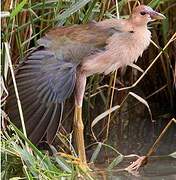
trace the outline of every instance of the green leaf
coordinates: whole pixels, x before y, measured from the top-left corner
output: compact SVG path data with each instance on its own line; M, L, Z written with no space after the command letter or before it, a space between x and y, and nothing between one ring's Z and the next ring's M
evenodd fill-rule
M57 158L55 155L55 159L58 164L62 170L68 172L68 173L72 173L72 169L71 168L66 162L63 158L57 156Z
M128 2L128 0L122 0L118 3L119 9L120 13L124 7Z
M95 118L92 123L91 126L91 128L95 126L95 124L96 124L102 119L114 111L120 108L120 106L118 105L115 106L109 109Z
M12 142L13 145L16 150L19 154L21 158L25 161L28 166L29 164L29 166L34 164L35 160L33 156L25 149L25 147L22 148L14 142Z
M20 137L27 142L33 151L42 159L44 158L44 155L34 146L36 145L33 145L31 141L27 138L26 138L22 132L10 121L9 121L12 126L13 127L15 131L19 136Z
M17 4L17 5L13 11L12 11L10 15L10 19L14 18L19 12L21 12L24 6L27 2L27 0L23 0L21 3Z
M100 142L99 142L93 154L92 155L91 160L90 158L90 163L95 162L95 160L96 160L99 153L102 147L102 143Z
M153 8L157 8L160 4L162 4L173 1L173 2L176 0L153 0L147 5Z
M86 13L84 17L82 22L85 23L87 23L90 17L93 12L94 11L92 11L96 4L98 0L94 0L90 6L89 7L89 8Z
M153 8L155 8L160 4L162 0L153 0L147 5Z
M169 32L168 34L169 30L169 19L168 18L163 20L161 30L162 28L164 42L166 45L168 36Z
M136 94L132 92L129 92L129 95L133 96L135 98L147 107L148 111L150 115L152 121L152 115L151 110L149 106L149 105L146 100Z
M50 145L50 147L52 151L53 155L54 153L54 158L56 162L57 162L59 166L62 170L67 172L70 173L72 172L72 169L69 165L65 160L65 159L56 155L57 153L57 149L52 145Z
M122 155L120 155L114 159L108 167L108 168L106 169L111 170L116 166L123 160L124 156Z
M74 13L81 9L83 7L89 2L92 0L81 0L79 1L74 4L69 8L62 13L63 14L58 15L56 19L59 20L65 19L70 16Z

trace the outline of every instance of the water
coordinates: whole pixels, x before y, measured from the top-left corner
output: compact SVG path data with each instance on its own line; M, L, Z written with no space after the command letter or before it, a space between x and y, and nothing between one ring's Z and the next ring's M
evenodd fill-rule
M153 156L148 159L148 164L143 167L140 168L139 171L135 171L132 173L130 173L124 170L124 168L128 166L132 160L132 159L125 160L120 163L117 167L113 168L114 169L110 171L106 171L105 163L103 164L96 165L95 172L96 179L105 180L176 180L176 159L172 157L168 156Z

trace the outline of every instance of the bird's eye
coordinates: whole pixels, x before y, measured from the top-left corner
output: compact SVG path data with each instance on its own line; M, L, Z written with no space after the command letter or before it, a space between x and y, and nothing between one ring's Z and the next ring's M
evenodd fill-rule
M145 12L140 12L141 15L145 15L147 13Z

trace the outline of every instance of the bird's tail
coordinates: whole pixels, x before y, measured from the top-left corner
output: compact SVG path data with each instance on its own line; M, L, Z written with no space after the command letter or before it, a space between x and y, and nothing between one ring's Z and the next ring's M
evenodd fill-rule
M76 81L76 72L77 64L69 60L66 60L62 58L57 58L56 55L49 50L44 48L40 48L29 55L24 62L19 65L16 72L16 78L17 86L19 93L19 97L21 102L28 138L35 144L37 144L43 140L47 141L48 143L52 143L58 129L59 123L61 119L62 110L63 110L62 104L72 93L74 89ZM15 123L19 127L21 127L20 119L14 87L11 79L8 84L9 93L9 97L7 98L6 109L11 121Z

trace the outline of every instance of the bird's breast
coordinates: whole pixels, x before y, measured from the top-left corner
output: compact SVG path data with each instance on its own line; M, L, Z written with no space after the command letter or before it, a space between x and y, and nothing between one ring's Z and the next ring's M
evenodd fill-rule
M138 29L131 33L132 32L119 33L115 34L110 38L108 40L108 44L106 48L106 49L112 53L114 59L117 59L114 61L120 61L121 63L121 65L127 65L137 60L139 56L141 56L144 50L149 46L151 38L151 32L146 28L142 29Z
M82 66L81 68L86 72L87 76L89 76L96 73L103 73L107 74L121 67L123 67L131 64L138 59L138 57L142 55L143 51L149 46L151 37L151 33L146 28L145 30L137 31L133 33L126 33L128 32L123 33L119 33L115 34L108 39L107 42L107 46L105 47L105 51L96 54L92 56L86 57L83 61Z

